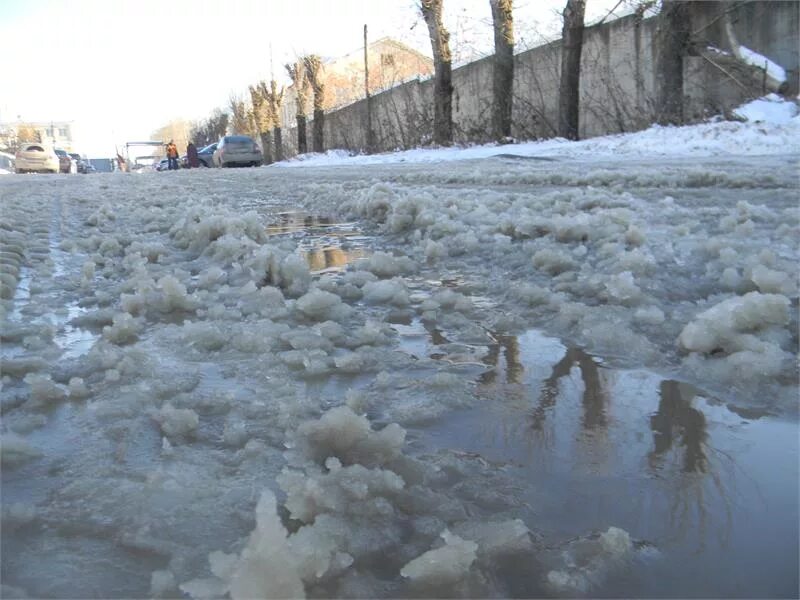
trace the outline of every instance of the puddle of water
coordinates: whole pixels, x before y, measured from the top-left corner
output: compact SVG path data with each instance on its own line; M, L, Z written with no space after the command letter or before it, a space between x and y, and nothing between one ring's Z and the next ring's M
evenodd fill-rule
M341 271L349 264L360 258L364 258L367 254L363 248L353 248L347 251L338 246L328 246L326 247L315 247L304 252L302 254L308 263L312 274L321 274L329 272Z
M337 222L328 217L312 215L300 212L287 212L277 214L274 222L267 226L266 231L269 236L295 233L299 232L314 235L326 234L333 230L341 234L352 232L355 236L355 231L354 224L349 222Z
M76 358L89 352L89 351L99 337L99 334L84 328L75 326L71 324L72 320L86 313L86 309L74 305L69 307L67 317L63 326L53 340L63 350L62 359Z
M299 252L306 260L312 273L317 275L343 270L349 264L368 255L365 244L368 239L357 230L354 223L346 222L336 222L327 217L310 215L298 212L287 212L278 214L275 222L267 226L266 232L270 236L290 235L297 238Z
M752 415L747 419L687 384L644 371L610 369L585 352L533 331L517 336L493 335L481 358L488 370L477 380L477 394L487 401L474 408L454 413L422 430L420 440L423 447L455 448L513 468L531 512L523 517L555 544L615 525L628 531L633 538L652 544L659 551L652 560L621 570L591 592L603 596L669 596L760 597L796 593L798 582L798 425ZM414 321L410 326L396 325L404 352L442 359L438 350L449 341L441 332Z

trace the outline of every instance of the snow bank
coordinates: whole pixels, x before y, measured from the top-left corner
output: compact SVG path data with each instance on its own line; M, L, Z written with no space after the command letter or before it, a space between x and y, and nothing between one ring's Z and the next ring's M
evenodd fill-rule
M800 125L797 104L770 93L762 99L747 103L734 110L735 114L745 119L745 123L719 121L680 127L653 126L643 131L628 134L603 136L577 142L569 142L561 138L502 146L494 144L459 148L421 149L374 155L352 155L343 151L332 151L323 155L304 155L301 160L293 159L272 164L269 168L283 168L340 165L368 165L398 163L425 163L480 159L509 156L520 157L590 157L595 158L624 156L640 158L658 156L695 156L775 154L799 150ZM384 184L379 184L382 192L360 208L373 213L385 211L385 203L391 199L391 193ZM393 219L394 226L400 230L414 214ZM755 66L764 67L763 57L756 57L760 62ZM772 70L781 68L770 61Z
M798 116L798 108L797 103L786 101L776 94L770 94L762 98L745 104L737 108L733 111L736 115L750 122L757 123L768 123L778 125L790 125L794 119ZM763 61L760 66L763 67Z

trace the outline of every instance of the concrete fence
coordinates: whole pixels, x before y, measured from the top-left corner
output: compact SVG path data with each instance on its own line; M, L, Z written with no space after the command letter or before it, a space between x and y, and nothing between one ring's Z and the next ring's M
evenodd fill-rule
M799 1L751 1L733 5L711 1L691 2L694 48L684 61L684 115L688 121L695 121L727 110L766 91L758 68L741 65L731 68L730 49L723 24L723 11L730 10L729 16L739 43L782 66L788 74L788 94L797 95L800 6ZM580 138L644 129L655 121L655 65L657 19L641 19L632 15L585 29L581 68L580 97ZM512 123L512 135L520 140L556 136L561 49L559 40L516 55ZM419 147L431 141L433 126L433 80L410 81L374 96L369 100L376 152ZM453 70L453 116L455 143L478 143L490 141L493 60L491 56ZM324 130L325 147L362 152L367 149L367 120L368 100L364 99L326 114ZM283 134L286 156L296 155L296 130L292 123L284 125ZM309 141L314 121L308 120Z

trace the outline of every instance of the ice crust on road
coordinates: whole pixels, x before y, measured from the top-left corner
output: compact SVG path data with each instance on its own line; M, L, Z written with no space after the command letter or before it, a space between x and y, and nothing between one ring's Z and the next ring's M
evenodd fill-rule
M501 157L433 164L382 164L295 169L264 169L61 177L9 176L0 181L0 318L2 322L2 460L7 476L20 475L4 493L28 494L24 503L2 519L66 556L73 555L63 540L75 533L96 556L114 555L121 572L99 571L86 588L54 575L54 587L86 595L99 586L124 596L201 597L305 596L510 595L508 578L533 595L593 593L615 569L626 569L635 547L631 534L610 523L558 554L536 544L536 520L520 521L524 503L510 470L454 448L420 447L417 427L479 403L474 381L486 372L491 340L535 328L621 366L648 369L692 382L735 406L796 417L798 261L797 117L783 124L713 123L684 129L656 128L640 134L564 146L556 162ZM370 255L338 273L312 274L295 236L269 236L266 227L282 210L356 220L372 246ZM40 595L48 559L22 547L11 584ZM413 323L423 323L438 336L436 353L408 349ZM664 159L664 148L683 148L680 158ZM742 153L724 157L716 150L737 145Z

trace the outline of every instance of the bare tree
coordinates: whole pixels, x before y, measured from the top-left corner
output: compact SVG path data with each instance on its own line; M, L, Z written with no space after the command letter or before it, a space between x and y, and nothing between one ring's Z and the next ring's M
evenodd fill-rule
M286 64L285 67L292 81L295 90L296 104L297 140L298 153L303 154L307 152L306 113L305 109L307 102L309 86L309 82L304 64L302 60L298 60L294 63Z
M658 122L662 124L679 124L683 122L683 59L689 48L691 33L691 20L689 2L684 0L663 0L658 20L658 27L656 35L656 110Z
M431 42L434 64L434 143L441 145L452 145L453 137L452 106L452 57L449 45L449 33L445 28L442 20L443 0L421 0L420 8L428 29Z
M309 82L313 93L313 131L312 135L313 141L313 152L324 152L324 113L325 87L322 77L322 62L319 56L315 55L308 55L303 58L304 64Z
M190 139L198 146L204 146L213 142L217 141L224 136L227 130L229 119L229 114L217 107L207 118L201 121L193 123L190 132Z
M41 134L32 125L25 123L18 125L16 132L16 138L18 143L42 143Z
M269 104L269 111L273 126L273 137L275 145L275 161L281 161L284 159L282 140L281 119L281 111L284 95L284 88L282 85L279 92L276 80L272 79L270 83L270 91L267 97Z
M511 134L514 70L514 37L512 8L513 0L490 0L493 23L495 50L493 72L493 102L492 127L494 139L501 140L510 138Z
M583 44L584 18L586 0L567 0L563 16L560 86L559 87L559 135L569 140L577 140L579 136L579 105L580 67Z
M269 113L269 108L263 91L266 83L262 81L254 86L249 86L249 88L257 130L262 144L262 150L265 164L269 164L272 162L271 141L271 121Z
M244 134L246 135L251 133L251 125L249 112L247 104L242 98L235 94L231 94L229 98L229 106L231 114L231 120L230 124L232 129L232 133L237 134Z

